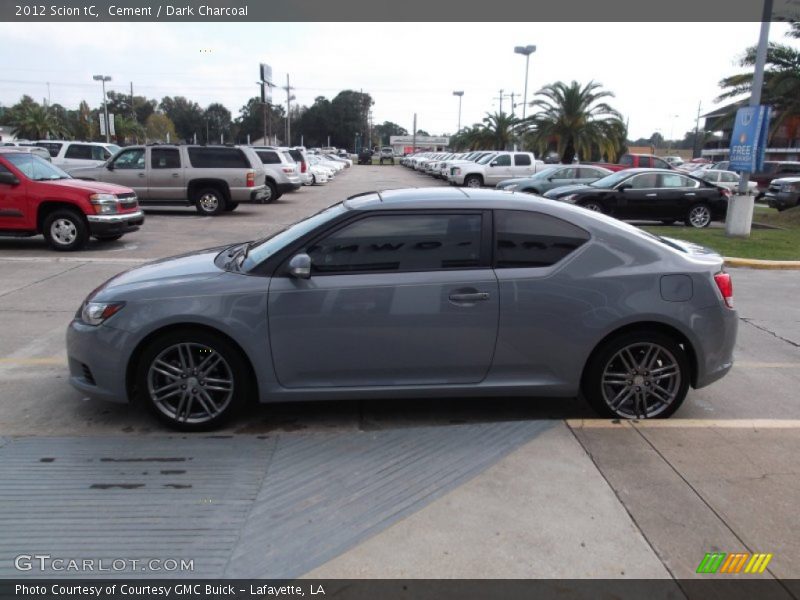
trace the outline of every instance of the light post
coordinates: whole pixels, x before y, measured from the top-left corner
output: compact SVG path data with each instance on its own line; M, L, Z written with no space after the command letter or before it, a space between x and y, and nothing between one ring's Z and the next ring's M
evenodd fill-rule
M110 81L113 79L109 76L99 75L94 75L93 80L102 82L103 101L105 130L106 143L110 143L110 126L107 107L107 101L105 87L105 82Z
M522 118L525 119L526 113L527 100L528 78L529 61L530 55L536 51L536 45L529 45L525 46L516 46L513 52L526 56L525 78L523 108L523 113Z
M461 127L461 108L462 98L464 94L464 91L453 91L452 93L453 95L458 97L459 98L458 121L458 125L457 132L460 131Z

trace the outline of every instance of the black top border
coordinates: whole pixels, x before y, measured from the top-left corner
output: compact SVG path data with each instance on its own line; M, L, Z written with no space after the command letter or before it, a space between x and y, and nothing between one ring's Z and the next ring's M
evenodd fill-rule
M760 22L764 13L764 0L493 0L489 3L485 0L205 0L0 0L0 20L7 22L330 22L482 22L486 23L523 22ZM800 20L800 0L773 0L772 21ZM637 40L636 30L631 30L631 43ZM713 41L714 31L709 30L709 38Z

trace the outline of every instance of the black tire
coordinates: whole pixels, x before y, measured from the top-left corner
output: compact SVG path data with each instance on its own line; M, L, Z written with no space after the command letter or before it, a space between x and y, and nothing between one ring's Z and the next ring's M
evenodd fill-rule
M605 209L603 205L599 202L594 200L589 200L578 204L582 207L592 211L601 213L605 213Z
M712 220L712 215L710 207L704 203L698 203L691 206L686 213L685 222L686 225L694 228L700 229L708 227Z
M232 212L238 208L239 204L239 202L227 202L225 208L225 212Z
M666 226L670 226L674 224L676 221L676 219L665 219L661 220L661 223Z
M137 399L145 403L157 418L173 429L184 431L203 431L218 428L241 408L249 394L249 379L244 356L230 341L220 335L204 330L183 329L168 332L149 343L140 355L134 371ZM205 374L182 367L178 361L173 359L177 345L191 349L193 366L198 367L213 352L222 359ZM154 393L165 387L167 391L162 392L160 402L154 397ZM176 417L176 413L184 415L181 406L188 411L184 418ZM216 390L213 386L231 388L224 391ZM208 414L203 411L203 407L214 407ZM203 377L213 378L214 382L206 382ZM217 383L229 379L230 385ZM157 363L159 371L150 370ZM219 412L209 416L217 407ZM209 396L214 402L208 402Z
M685 351L672 337L659 331L645 329L621 334L608 340L593 353L585 369L581 387L583 395L596 412L605 418L667 418L677 410L685 399L690 383L690 365ZM646 345L660 348L651 358L650 366L635 373L621 362L618 356L625 348L629 349L634 362L641 360L647 364ZM636 397L644 394L644 400L652 402L652 409L648 414L635 406ZM662 394L671 401L657 404L656 398ZM677 376L666 375L668 368L673 368ZM616 409L610 405L619 398L621 403ZM607 384L602 380L608 368L613 370L608 373ZM656 391L656 387L666 386L666 392ZM636 416L637 409L640 414Z
M316 183L317 183L315 174L312 174L311 185L316 185Z
M104 242L109 242L116 241L122 238L123 234L115 234L113 235L99 235L94 237L99 241Z
M483 183L483 179L480 175L476 175L467 175L464 180L464 187L478 188L482 187Z
M199 214L206 216L215 216L220 214L225 211L226 201L224 194L218 188L200 188L195 195L195 207Z
M52 249L59 251L74 251L85 247L89 240L90 236L89 226L84 215L77 210L65 208L53 211L44 219L42 230L45 239Z
M263 199L263 203L271 203L275 201L282 195L278 193L276 185L272 181L266 180L266 186L269 191L269 196Z

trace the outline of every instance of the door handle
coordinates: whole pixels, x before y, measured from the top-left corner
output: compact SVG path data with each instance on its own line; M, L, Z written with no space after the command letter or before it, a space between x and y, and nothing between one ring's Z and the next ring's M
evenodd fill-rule
M454 293L449 295L449 299L454 302L469 302L484 301L489 300L490 294L486 292L478 292L474 293Z
M693 192L689 192L684 195L688 197L692 196L694 196L697 195Z
M179 173L173 173L172 176L174 178L178 178L180 176Z
M657 194L655 193L650 193L645 195L647 196L645 197L657 197Z
M140 178L144 178L145 176L145 174L143 173L139 173L138 176Z

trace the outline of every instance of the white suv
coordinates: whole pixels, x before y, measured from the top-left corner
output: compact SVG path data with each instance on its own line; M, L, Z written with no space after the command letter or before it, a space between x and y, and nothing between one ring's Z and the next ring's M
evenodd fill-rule
M537 170L537 162L532 152L524 152L502 151L482 158L476 163L468 163L452 165L447 179L451 184L472 187L480 187L486 185L493 186L505 179L532 176Z
M120 150L119 146L112 144L89 142L81 142L54 140L39 140L35 145L46 149L50 154L53 164L68 172L78 167L93 167L102 165Z

